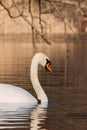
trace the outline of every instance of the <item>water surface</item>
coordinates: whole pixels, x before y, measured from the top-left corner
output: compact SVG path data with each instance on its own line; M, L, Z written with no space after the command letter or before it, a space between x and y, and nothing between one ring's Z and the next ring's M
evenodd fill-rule
M86 58L87 54L87 50L86 39L80 39L80 42L74 39L67 39L67 43L63 38L62 40L57 38L53 39L53 41L52 45L48 45L44 43L36 43L35 48L33 46L30 42L28 38L21 37L21 39L19 38L9 38L11 39L2 38L0 44L0 82L9 84L16 85L25 89L31 93L32 93L32 95L36 96L31 84L30 79L29 70L32 57L36 52L42 52L48 55L50 58L52 62L52 66L53 74L51 75L45 71L45 69L40 66L39 69L39 77L41 84L43 87L49 99L49 103L47 104L40 104L35 106L22 104L24 105L21 106L20 104L0 104L0 129L25 130L60 130L74 130L72 129L78 130L76 129L86 130L87 128L87 60Z

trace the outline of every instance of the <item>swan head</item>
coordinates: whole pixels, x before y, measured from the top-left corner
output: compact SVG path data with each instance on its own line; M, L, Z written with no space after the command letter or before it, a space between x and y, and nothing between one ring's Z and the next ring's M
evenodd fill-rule
M44 54L40 52L41 53L37 53L36 52L35 57L37 60L38 64L42 65L46 70L47 71L50 73L52 73L51 64L51 62L49 58Z

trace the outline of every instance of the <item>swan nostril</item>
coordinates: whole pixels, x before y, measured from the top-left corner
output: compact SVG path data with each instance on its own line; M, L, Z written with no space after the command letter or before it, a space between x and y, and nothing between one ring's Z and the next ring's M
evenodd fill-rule
M38 99L38 104L41 104L41 101L42 100Z

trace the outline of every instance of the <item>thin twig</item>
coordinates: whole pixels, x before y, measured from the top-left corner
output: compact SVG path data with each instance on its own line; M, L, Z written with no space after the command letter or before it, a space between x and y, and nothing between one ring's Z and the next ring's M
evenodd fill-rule
M9 10L10 9L6 7L2 2L3 1L0 1L0 5L5 9L10 17L11 18L19 18L17 17L21 16L21 12L20 15L16 16L12 16Z
M64 20L66 19L63 18L63 16L61 16L61 14L59 10L58 11L58 7L57 9L56 7L53 3L53 1L48 0L48 1L53 8L54 8L58 15L64 23L64 25L68 25L68 26L72 31L77 39L80 41L78 36L74 31L70 24ZM61 3L62 3L62 2L61 1Z
M35 24L33 24L28 20L27 19L23 14L19 16L21 17L25 20L27 24L31 26L33 29L34 27L35 32L48 44L51 44L51 42L43 35L38 31L34 25ZM17 10L19 14L21 13L19 9L17 7L16 2L15 4L14 0L12 0L13 3Z

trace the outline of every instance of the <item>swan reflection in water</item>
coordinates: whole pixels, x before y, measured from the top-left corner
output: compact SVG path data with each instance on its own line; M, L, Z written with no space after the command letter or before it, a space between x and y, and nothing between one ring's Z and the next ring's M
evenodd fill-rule
M30 127L31 129L29 130L36 130L40 129L41 130L43 124L46 118L47 110L47 108L48 104L46 103L41 103L43 104L38 104L36 108L31 112L31 118L30 116L31 120ZM44 128L44 130L45 130L45 129Z
M0 104L0 129L11 129L15 128L16 129L20 128L25 129L26 127L26 130L28 129L33 130L37 130L42 128L45 120L46 118L47 108L48 104L46 103L41 103L43 104L32 105L32 104L30 105L22 104L22 107L21 104ZM44 130L46 130L45 128Z

